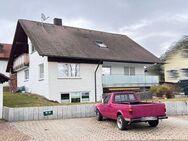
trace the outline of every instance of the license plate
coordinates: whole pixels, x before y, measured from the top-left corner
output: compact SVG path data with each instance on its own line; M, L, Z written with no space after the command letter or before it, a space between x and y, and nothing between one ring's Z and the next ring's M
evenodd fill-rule
M142 117L141 120L143 121L156 120L158 119L155 117Z

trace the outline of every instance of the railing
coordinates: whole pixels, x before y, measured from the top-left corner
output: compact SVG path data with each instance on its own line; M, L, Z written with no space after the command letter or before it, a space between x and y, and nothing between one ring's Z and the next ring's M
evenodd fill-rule
M131 76L127 75L103 75L102 78L103 87L138 87L151 86L159 84L159 76L143 75L133 75Z
M14 71L18 71L28 66L29 64L29 55L27 54L23 54L21 55L15 59L14 63L13 64L13 69Z

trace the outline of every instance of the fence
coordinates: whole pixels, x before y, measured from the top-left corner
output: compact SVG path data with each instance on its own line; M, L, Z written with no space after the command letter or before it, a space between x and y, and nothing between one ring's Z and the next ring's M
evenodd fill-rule
M90 117L94 117L95 115L95 104L83 104L79 105L75 105L59 106L37 107L30 107L18 108L14 108L4 107L3 110L3 119L7 120L8 121L18 121L37 120L56 119L78 118ZM188 115L188 101L180 101L176 102L165 102L168 116L183 115Z

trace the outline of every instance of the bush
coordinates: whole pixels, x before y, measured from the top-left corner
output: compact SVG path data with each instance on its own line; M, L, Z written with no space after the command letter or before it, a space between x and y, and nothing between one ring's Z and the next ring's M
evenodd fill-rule
M173 98L174 96L172 89L172 88L166 85L161 85L157 86L153 86L150 88L150 92L154 94L158 97L160 97Z

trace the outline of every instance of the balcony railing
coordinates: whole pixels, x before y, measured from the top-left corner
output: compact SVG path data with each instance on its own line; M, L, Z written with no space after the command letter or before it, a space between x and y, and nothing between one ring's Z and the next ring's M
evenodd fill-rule
M138 87L151 86L159 84L159 76L143 75L131 75L133 76L125 75L103 75L102 78L103 87Z
M13 64L13 69L14 71L18 71L25 68L26 67L28 67L29 63L29 55L27 54L23 54L21 55L15 59L14 63Z

